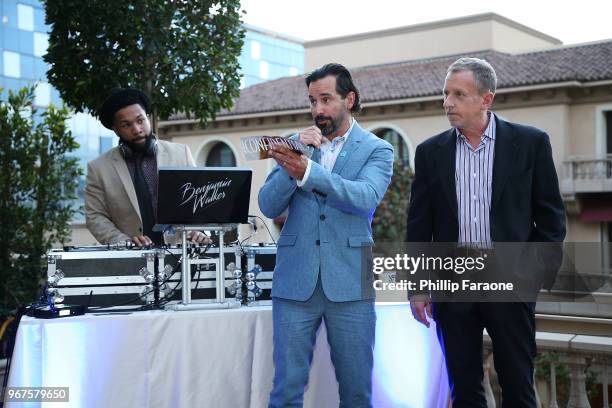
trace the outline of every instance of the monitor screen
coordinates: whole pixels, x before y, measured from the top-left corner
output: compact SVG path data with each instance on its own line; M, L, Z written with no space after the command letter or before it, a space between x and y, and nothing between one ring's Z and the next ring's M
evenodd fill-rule
M252 169L217 167L192 167L188 168L168 167L159 167L158 180L157 224L193 225L246 223L248 218L252 173Z

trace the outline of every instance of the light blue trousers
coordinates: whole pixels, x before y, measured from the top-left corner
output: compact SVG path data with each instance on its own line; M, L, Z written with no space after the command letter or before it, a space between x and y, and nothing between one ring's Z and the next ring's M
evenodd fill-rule
M274 347L273 354L275 369L274 382L269 404L269 408L302 407L304 388L307 383L318 328L323 320L327 331L327 339L330 346L331 358L339 385L340 407L354 408L371 407L373 353L376 319L373 299L347 302L332 302L326 298L319 280L312 296L308 301L296 301L273 297L273 335Z

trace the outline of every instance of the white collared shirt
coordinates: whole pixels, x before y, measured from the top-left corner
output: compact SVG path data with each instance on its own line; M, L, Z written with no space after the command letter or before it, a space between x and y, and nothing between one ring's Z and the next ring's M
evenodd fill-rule
M338 156L347 140L349 135L353 128L355 123L354 118L351 118L351 124L345 134L340 137L336 137L331 141L325 137L322 138L322 143L320 147L320 163L323 167L331 172L332 171ZM303 179L296 181L298 186L299 187L303 186L306 182L309 176L312 162L309 158L308 163Z

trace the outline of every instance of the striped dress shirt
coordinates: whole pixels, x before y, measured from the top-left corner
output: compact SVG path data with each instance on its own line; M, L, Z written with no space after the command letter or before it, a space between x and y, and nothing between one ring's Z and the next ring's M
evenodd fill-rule
M472 147L465 136L457 128L455 180L458 209L459 235L458 242L460 247L491 248L490 212L492 193L492 184L495 138L496 129L494 113L489 112L489 122L476 149Z

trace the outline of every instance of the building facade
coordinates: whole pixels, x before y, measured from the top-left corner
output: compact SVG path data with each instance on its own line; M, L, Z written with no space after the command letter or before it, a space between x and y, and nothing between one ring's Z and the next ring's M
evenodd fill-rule
M304 44L307 70L330 60L364 65L351 69L361 92L364 110L358 118L362 126L393 143L396 149L396 159L412 167L415 147L429 137L447 128L448 124L442 110L442 88L447 66L460 56L477 56L489 60L497 70L500 82L493 110L510 120L535 126L548 132L551 137L555 162L567 207L569 241L610 242L612 214L605 209L612 207L610 177L610 155L612 151L612 70L611 41L563 47L560 41L497 15L489 13L480 15L392 30L319 41ZM289 135L312 123L308 108L308 101L303 77L281 79L245 89L231 111L223 112L204 130L193 121L177 116L161 124L161 136L190 145L198 163L205 164L211 147L223 142L232 153L235 165L252 167L255 171L251 205L254 212L258 210L256 195L273 163L269 162L246 162L239 148L240 137L254 135ZM432 57L430 49L412 41L430 34L435 38L441 35L452 38L452 44L441 50L442 55ZM397 50L397 36L404 36L405 48ZM367 58L375 52L382 56L383 64L378 64L376 58ZM390 36L387 51L382 50L385 36ZM406 59L389 62L393 56ZM357 61L354 54L362 54Z

